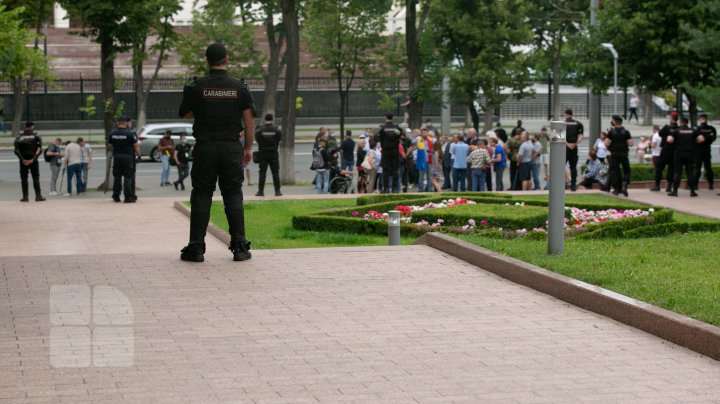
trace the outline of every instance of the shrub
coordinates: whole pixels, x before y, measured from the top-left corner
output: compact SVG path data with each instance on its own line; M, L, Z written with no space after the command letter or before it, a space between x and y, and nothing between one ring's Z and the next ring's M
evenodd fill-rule
M609 221L602 223L594 223L586 225L587 232L579 235L575 238L582 239L615 238L620 238L625 237L624 233L627 231L648 226L671 222L674 212L670 209L657 207L652 215L640 217L635 217Z
M715 232L720 231L720 222L703 222L687 223L673 222L671 223L664 223L656 225L642 227L626 231L623 236L626 238L641 238L662 237L677 233L700 232Z
M399 202L397 204L407 205L409 200L432 199L438 199L438 201L445 199L454 199L459 197L468 199L483 198L491 198L507 200L512 199L512 195L487 192L470 192L444 193L430 193L386 194L375 194L358 197L356 201L357 206L371 205L389 202Z
M630 167L631 182L640 181L654 181L655 178L654 171L652 164L631 164ZM713 165L712 167L715 178L719 178L720 172L720 165ZM585 166L584 163L581 167L581 172L584 172ZM682 178L687 179L685 174L683 171Z
M292 222L294 228L300 230L319 231L349 233L386 235L388 232L388 226L386 221L378 220L370 220L348 217L340 217L314 214L312 215L301 215L293 217ZM401 223L401 234L412 236L419 236L428 231L429 228L420 227L413 224Z

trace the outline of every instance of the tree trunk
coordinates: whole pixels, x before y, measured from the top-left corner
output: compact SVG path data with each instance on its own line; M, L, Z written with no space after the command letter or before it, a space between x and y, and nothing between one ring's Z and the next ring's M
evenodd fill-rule
M283 139L280 146L280 156L281 182L285 184L295 184L294 159L295 127L296 123L296 101L298 92L299 70L300 64L299 57L300 53L299 44L299 26L296 0L282 0L282 7L283 23L285 28L286 44L285 58L286 62L283 115Z
M697 125L698 117L698 113L697 98L695 94L691 93L684 89L684 93L688 100L689 105L688 110L690 122L691 127L695 127Z
M484 134L485 133L493 128L493 114L492 112L488 113L488 111L494 111L494 106L490 104L487 98L486 97L485 111L484 116L483 129L482 133Z
M417 92L420 85L420 81L422 72L420 64L419 33L417 27L417 0L406 0L406 39L407 59L409 90L410 104L408 109L409 113L409 119L408 123L410 128L419 128L422 124L422 117L424 106L424 101L418 96Z
M143 62L138 62L133 68L133 77L135 85L135 97L137 114L136 121L136 127L141 128L146 124L146 101L144 85L144 81Z
M277 89L281 69L280 58L280 54L283 42L284 35L280 32L279 40L276 36L275 24L272 7L266 6L266 33L268 40L270 54L268 64L266 79L266 86L264 92L263 106L262 110L263 116L269 113L275 115L276 113Z
M23 90L23 78L14 78L11 83L13 92L14 100L12 132L16 134L22 131L21 120L22 122L22 115L24 111L25 99L25 94Z
M114 86L115 82L114 69L114 60L115 56L112 38L102 40L101 47L101 101L103 108L104 127L106 136L113 128L114 124L114 111L116 106L114 100Z
M472 127L476 129L477 130L479 126L479 120L480 120L478 112L475 107L473 101L469 101L467 105L468 111L469 111L472 123Z
M103 109L103 119L106 138L108 133L114 128L114 112L115 108L114 97L114 84L115 80L114 71L114 50L112 38L101 41L101 105ZM112 164L112 156L107 147L107 141L105 147L107 157L106 164L105 181L99 185L98 190L108 191L110 187L110 175Z
M646 91L642 96L643 118L643 126L653 126L653 121L655 106L653 100L653 91Z

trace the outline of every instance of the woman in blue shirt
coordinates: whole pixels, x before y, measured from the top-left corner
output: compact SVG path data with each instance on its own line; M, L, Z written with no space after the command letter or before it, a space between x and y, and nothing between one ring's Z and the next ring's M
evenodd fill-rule
M507 164L506 155L505 151L502 145L499 144L497 138L490 138L490 146L495 150L493 162L494 163L495 171L496 179L495 177L496 187L496 191L504 191L503 179L503 175Z

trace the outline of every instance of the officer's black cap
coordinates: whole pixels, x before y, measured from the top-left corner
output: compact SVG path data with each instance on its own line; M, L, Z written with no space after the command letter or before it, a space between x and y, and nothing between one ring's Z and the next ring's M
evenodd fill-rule
M623 118L619 115L613 115L612 118L615 122L620 123L624 122L623 121Z
M34 126L34 123L30 121L28 121L25 123L25 127L27 128L31 128L30 127Z
M573 110L569 108L565 110L565 114L569 115L573 115Z
M121 115L118 119L118 122L127 122L131 121L131 118L129 116L125 115Z
M267 121L273 121L274 118L272 114L268 113L269 114L266 114L264 118L266 122Z
M392 120L394 116L393 115L392 113L386 113L385 117L387 118L385 119Z
M220 44L222 43L215 42L208 47L205 54L208 62L212 65L216 64L221 61L227 57L227 51L224 45Z

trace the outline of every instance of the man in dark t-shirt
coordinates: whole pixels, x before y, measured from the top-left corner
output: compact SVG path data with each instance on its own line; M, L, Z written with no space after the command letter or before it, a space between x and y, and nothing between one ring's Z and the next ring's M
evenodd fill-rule
M680 117L680 125L675 132L668 136L667 142L675 145L674 162L675 167L672 192L667 195L672 196L678 196L678 190L681 180L683 168L685 168L691 197L695 197L699 194L696 193L697 186L694 167L696 146L704 142L704 137L695 129L688 127L688 119L685 117Z
M177 191L179 186L180 186L182 190L185 190L184 180L189 174L188 146L185 142L187 136L183 133L181 133L179 139L179 143L175 147L173 153L173 158L176 164L178 172L178 180L172 183Z
M622 125L623 119L618 115L613 115L611 123L613 127L609 130L605 140L605 144L611 154L610 159L609 174L610 182L614 187L613 194L617 196L620 193L627 197L628 196L627 187L630 182L630 166L628 156L629 149L633 146L631 134ZM621 166L623 172L621 177L620 170Z

